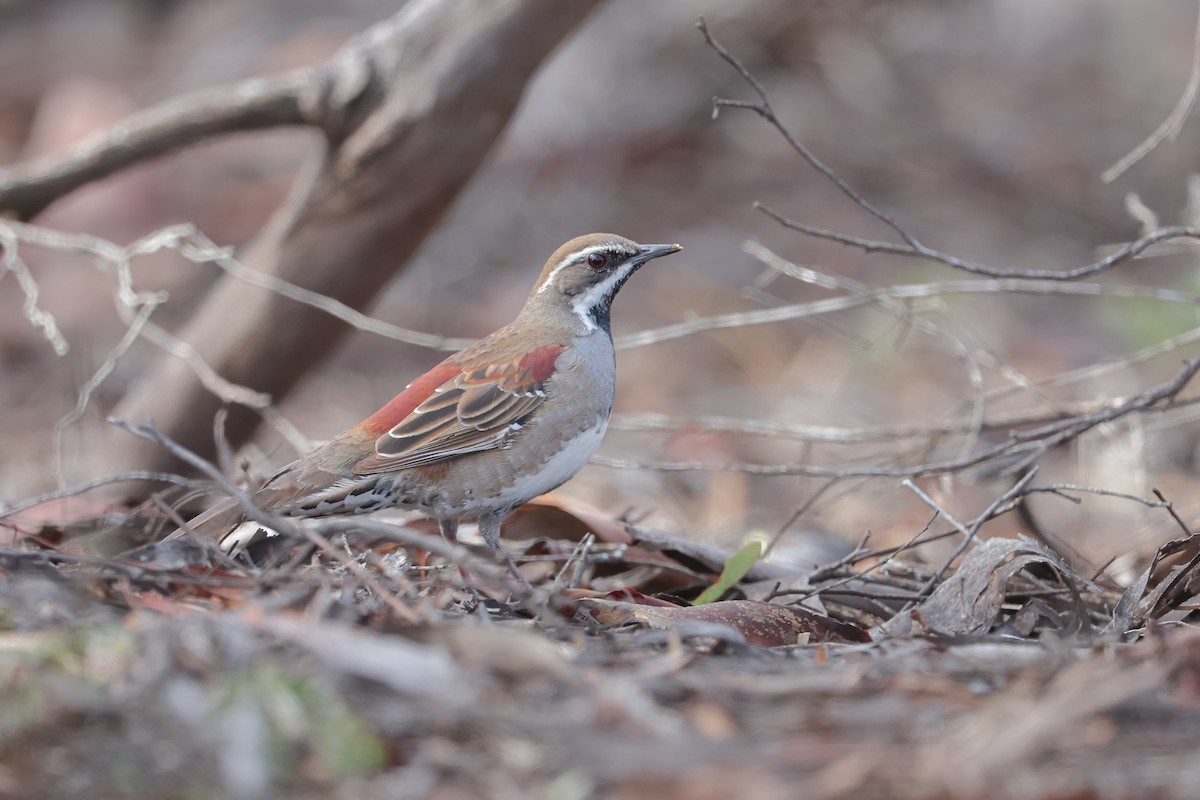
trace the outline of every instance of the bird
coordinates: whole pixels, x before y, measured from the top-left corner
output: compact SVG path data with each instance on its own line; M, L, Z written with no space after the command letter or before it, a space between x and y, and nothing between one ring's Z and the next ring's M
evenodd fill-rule
M640 244L615 234L595 233L571 239L552 253L517 317L510 323L436 364L363 421L278 471L249 497L260 510L286 517L318 517L367 513L394 507L415 510L437 521L443 538L454 544L461 519L476 519L483 540L519 580L525 581L499 543L502 522L515 508L573 478L595 452L607 428L614 397L617 368L609 314L614 297L636 271L651 260L681 251L681 244ZM261 526L246 525L245 508L232 498L200 514L171 536L198 533L218 540L225 551L240 547L262 533Z

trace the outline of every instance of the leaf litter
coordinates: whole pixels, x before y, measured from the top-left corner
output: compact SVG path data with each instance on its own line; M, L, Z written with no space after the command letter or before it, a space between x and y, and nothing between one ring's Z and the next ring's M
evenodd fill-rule
M457 797L643 797L652 792L701 797L1189 797L1200 773L1194 743L1200 733L1200 637L1190 624L1200 561L1194 536L1167 543L1128 588L1081 574L1045 544L1024 538L979 540L941 577L915 551L898 557L862 551L814 572L693 543L552 499L528 505L505 530L505 544L535 587L528 595L510 583L479 545L461 549L472 583L450 564L426 525L408 519L314 530L329 546L283 540L234 558L188 540L112 552L112 515L87 538L87 525L21 527L0 556L0 796ZM146 520L132 514L121 536L138 539ZM694 603L707 589L714 602Z

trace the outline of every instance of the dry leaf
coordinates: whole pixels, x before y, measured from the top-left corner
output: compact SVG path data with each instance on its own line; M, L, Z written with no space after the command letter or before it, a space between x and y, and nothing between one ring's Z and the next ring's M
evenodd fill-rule
M720 602L691 607L654 605L607 599L584 599L579 606L602 624L618 625L632 622L655 629L675 629L687 623L700 623L726 626L740 633L747 642L769 647L809 642L871 642L869 634L861 629L799 608L746 600Z

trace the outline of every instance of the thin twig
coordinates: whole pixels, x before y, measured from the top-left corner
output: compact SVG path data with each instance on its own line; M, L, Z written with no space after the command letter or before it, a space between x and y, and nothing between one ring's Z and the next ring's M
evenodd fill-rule
M940 514L938 511L925 526L904 543L884 551L869 552L863 549L866 539L864 538L854 552L838 561L815 570L808 578L810 583L822 580L822 575L828 575L841 566L857 563L866 558L883 554L882 558L862 571L850 574L824 585L801 591L781 592L773 596L796 594L796 602L801 603L810 596L817 595L823 598L827 592L835 595L856 596L864 596L850 591L839 591L845 586L851 583L859 583L884 585L894 588L900 588L895 581L876 581L876 576L872 573L881 572L903 553L918 546L937 540L951 534L944 534L924 539L922 538Z
M151 423L134 426L123 420L110 418L111 423L134 435L156 443L210 478L224 491L233 497L247 517L265 527L295 539L304 538L356 576L399 616L410 623L417 623L421 618L412 609L400 602L394 593L384 587L359 564L331 545L325 537L303 525L263 510L254 504L251 498L223 474L215 465L157 431Z
M756 113L776 129L785 140L800 156L853 202L873 217L888 226L903 240L903 244L846 235L797 222L757 201L754 206L786 227L808 235L863 249L867 252L880 252L932 260L960 270L991 277L1015 277L1048 280L1073 280L1103 271L1134 257L1155 243L1181 237L1200 238L1200 229L1185 227L1164 228L1151 233L1092 264L1073 270L1036 270L1000 269L952 256L925 245L888 214L880 210L860 195L805 147L775 113L764 87L741 62L712 37L702 17L697 24L708 45L737 72L759 98L754 102L714 98L714 114L722 107L744 109ZM1191 80L1179 105L1184 118L1194 99L1197 88ZM1193 73L1196 82L1200 79L1200 24L1197 28L1197 45Z
M826 482L791 514L788 518L777 530L764 549L762 555L763 559L769 556L788 529L810 509L824 494L835 486L842 479L834 477Z
M942 506L916 485L909 479L902 481L901 485L913 492L917 497L937 514L941 516L955 528L959 533L963 535L965 540L970 540L971 532Z
M1053 281L1071 281L1103 272L1132 259L1158 243L1180 238L1191 239L1200 238L1200 228L1185 226L1173 226L1161 228L1124 245L1099 260L1077 268L1064 270L997 268L956 257L922 245L899 244L846 235L807 225L793 220L761 203L754 203L755 207L785 227L816 238L825 239L861 249L868 253L881 253L932 260L966 272L992 278L1020 278Z
M187 488L194 488L197 482L172 473L136 471L112 475L38 495L6 508L0 509L0 519L19 513L45 503L85 493L94 489L118 483L142 481L168 483Z
M1160 501L1182 531L1185 537L1191 537L1194 533L1189 526L1178 513L1172 502L1166 500L1165 495L1158 489L1156 488L1151 491Z
M776 323L855 309L880 302L880 298L901 299L919 299L950 295L1018 293L1039 296L1074 296L1142 298L1200 306L1200 294L1153 287L1095 283L1057 283L1043 278L1021 277L1005 277L987 281L974 280L924 284L905 284L880 287L868 295L843 296L767 309L714 315L616 337L618 350L670 341L708 331ZM1200 229L1188 229L1188 236L1200 237Z
M889 296L879 296L873 287L852 279L823 274L811 268L802 268L779 256L757 242L748 241L743 244L743 250L774 271L802 281L817 280L821 285L855 295L876 298L880 308L903 322L909 327L948 342L954 355L965 365L973 399L970 434L960 444L960 455L966 455L972 450L980 432L985 413L985 392L982 371L972 348L968 348L962 337L943 325L938 325L913 311L912 305L901 302Z
M293 284L272 275L249 269L233 257L230 249L219 247L193 226L179 226L179 252L187 258L197 263L211 263L242 282L263 288L287 298L322 311L356 329L396 341L441 351L457 351L473 343L475 339L446 337L405 328L369 316L338 300Z
M70 349L53 316L38 306L39 287L25 263L18 255L17 238L0 226L0 249L4 252L0 258L1 278L6 273L13 274L24 296L23 313L26 319L36 328L40 330L58 356L64 356Z
M930 578L919 594L920 597L927 597L938 585L943 577L953 564L974 542L979 531L984 524L1000 514L1014 500L1024 492L1025 488L1038 472L1038 467L1033 466L1006 492L992 502L978 518L972 522L965 538Z
M142 306L118 343L92 375L83 385L78 392L75 407L55 423L53 434L53 471L61 489L67 485L63 464L63 439L66 429L83 417L94 393L113 372L121 359L132 347L142 333L151 315L157 307L157 303L149 303Z
M1175 140L1182 128L1193 107L1200 88L1200 16L1198 16L1194 37L1191 67L1189 77L1182 94L1173 109L1159 127L1130 152L1101 174L1101 180L1105 183L1111 183L1139 161L1165 140Z
M1171 380L1131 397L1111 402L1108 407L1086 415L1068 418L1031 430L1011 433L1006 441L964 457L941 461L928 462L909 467L878 467L874 466L841 468L818 467L800 464L759 464L739 462L712 463L695 461L689 462L642 461L601 456L594 456L590 463L620 469L650 469L667 472L686 471L726 471L768 476L804 475L815 477L886 477L913 478L955 472L984 463L1000 459L1019 458L1015 466L1006 467L1006 471L1022 468L1046 451L1078 437L1095 427L1133 413L1144 411L1161 404L1167 408L1173 407L1172 400L1190 381L1200 369L1200 355L1185 362L1184 366Z
M742 77L759 99L755 103L717 98L713 99L714 117L721 107L741 108L753 111L771 124L800 156L854 203L891 229L912 247L919 247L920 243L891 217L865 199L803 145L777 117L764 88L754 75L742 64L740 60L712 37L704 18L700 16L697 26L709 46Z
M1129 493L1097 487L1086 486L1074 484L1053 484L1044 486L1030 487L1025 493L1026 495L1038 493L1049 493L1077 504L1081 502L1080 498L1070 496L1067 492L1076 492L1114 497L1129 500L1151 508L1170 508L1170 503L1164 500L1154 501Z

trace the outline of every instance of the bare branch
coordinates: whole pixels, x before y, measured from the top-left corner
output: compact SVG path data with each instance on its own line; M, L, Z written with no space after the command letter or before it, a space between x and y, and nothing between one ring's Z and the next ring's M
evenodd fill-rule
M729 471L766 476L802 475L827 478L876 477L912 478L950 473L999 459L1019 459L1004 471L1012 471L1023 467L1049 449L1075 439L1098 425L1157 407L1174 407L1174 400L1200 369L1200 355L1186 361L1182 369L1170 380L1151 389L1128 398L1112 401L1104 408L1089 414L1073 416L1030 430L1011 433L1005 442L963 457L942 461L930 462L908 467L882 467L874 466L839 468L820 467L797 464L772 464L642 461L601 456L593 457L590 463L620 469L651 469L661 471Z
M216 135L289 125L320 124L322 120L313 114L319 106L303 99L323 77L321 70L303 70L271 78L257 78L232 86L205 89L164 103L133 116L87 140L66 155L49 157L0 171L0 212L7 211L19 219L31 219L59 198L88 183L104 178L132 165L208 139Z
M761 203L755 203L754 207L771 217L785 227L807 235L859 248L869 253L880 252L899 256L920 258L935 261L960 270L986 277L1001 278L1019 278L1060 281L1070 281L1100 273L1134 258L1158 243L1180 238L1189 239L1200 239L1200 228L1183 226L1161 228L1121 247L1095 262L1074 269L1062 270L995 268L953 256L920 244L899 244L850 236L807 225L793 220Z
M69 352L69 347L53 316L38 307L39 288L28 267L19 256L16 239L0 228L0 249L4 250L0 263L3 270L0 274L0 280L7 273L13 274L24 295L23 312L27 320L36 328L40 330L57 355L62 356Z
M197 486L196 481L171 473L138 471L111 475L42 494L5 508L0 509L0 520L51 501L86 493L94 489L126 482L138 482L167 483L189 488Z
M709 46L742 77L758 97L757 103L713 98L714 117L722 107L739 108L750 110L756 113L772 125L801 157L835 186L854 203L897 233L904 241L914 248L920 246L916 239L904 229L889 215L876 207L859 194L802 144L776 116L765 89L753 74L733 55L711 36L704 17L700 17L697 26Z
M158 304L145 304L138 312L133 322L105 360L79 390L74 408L55 423L53 434L53 470L61 489L66 487L66 479L63 471L62 456L63 437L67 428L83 417L93 394L111 374L120 360L129 350L142 334L150 316L156 308Z
M925 492L914 484L911 479L906 479L900 484L912 492L937 515L942 517L964 537L964 541L970 541L971 533L966 526L960 522L943 507L934 500Z
M232 256L231 249L218 246L192 226L179 226L178 250L186 257L198 263L212 263L233 277L245 283L269 290L279 295L319 310L359 330L393 340L441 351L457 351L473 343L473 339L447 337L405 328L369 316L348 305L328 296L308 290L272 275L247 268Z
M1092 283L1060 283L1028 278L1004 278L987 281L978 280L923 284L908 284L880 287L870 294L831 298L774 308L710 316L616 337L617 346L621 349L644 346L686 337L708 331L776 323L849 310L880 302L882 298L892 299L926 299L942 295L1015 293L1046 296L1137 297L1195 305L1200 304L1200 295L1191 293L1153 287Z
M1037 474L1038 468L1034 465L1009 490L992 502L982 514L973 521L963 540L934 573L919 593L919 597L926 597L937 587L943 577L953 564L974 542L982 526L999 514L1008 503L1022 495L1028 485ZM911 601L910 606L915 603Z
M1189 78L1182 94L1174 108L1158 128L1130 152L1101 174L1101 180L1106 183L1111 183L1139 161L1165 140L1175 140L1194 105L1197 94L1200 90L1200 16L1198 16L1193 46L1192 61Z
M786 227L808 235L859 248L869 253L880 252L935 261L957 269L984 276L999 278L1027 278L1049 280L1073 280L1100 272L1135 257L1153 244L1176 238L1200 238L1200 229L1188 227L1163 228L1147 235L1092 264L1066 271L1040 270L999 269L949 255L923 244L892 217L871 204L807 149L775 114L765 90L761 84L738 59L712 38L702 17L697 25L709 46L738 72L759 98L756 102L736 101L714 98L714 112L723 107L746 109L754 112L771 124L797 153L859 207L888 226L903 240L903 244L863 238L834 232L797 222L757 201L753 206ZM1196 88L1190 83L1181 105L1184 117L1194 99ZM1200 24L1198 24L1196 53L1193 74L1200 83Z
M1044 486L1030 487L1025 492L1026 496L1037 493L1048 493L1068 500L1077 504L1081 502L1080 498L1074 497L1070 493L1084 493L1118 498L1128 500L1150 508L1170 508L1171 504L1163 499L1151 500L1130 493L1096 487L1073 484L1053 484Z

